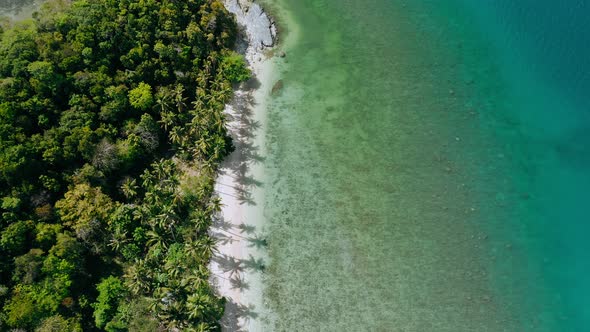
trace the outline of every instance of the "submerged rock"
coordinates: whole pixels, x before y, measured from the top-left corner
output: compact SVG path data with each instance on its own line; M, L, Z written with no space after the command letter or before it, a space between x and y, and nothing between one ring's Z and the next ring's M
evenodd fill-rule
M281 91L284 86L283 80L278 80L273 86L271 92L273 95Z

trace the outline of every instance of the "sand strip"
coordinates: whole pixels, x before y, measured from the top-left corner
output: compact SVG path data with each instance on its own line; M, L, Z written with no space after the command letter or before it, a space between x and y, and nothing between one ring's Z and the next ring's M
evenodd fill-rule
M236 150L222 163L215 189L223 205L221 213L216 217L211 232L218 241L217 250L210 265L212 283L220 294L227 298L226 312L222 321L223 331L260 331L269 314L263 303L261 278L266 265L266 242L263 229L263 173L261 161L264 154L265 99L269 96L274 79L273 74L273 59L266 55L277 39L275 25L258 4L240 0L225 0L224 4L229 11L235 14L243 35L238 45L238 51L245 55L253 74L253 79L241 86L235 93L233 100L227 105L225 111L228 121L228 125Z

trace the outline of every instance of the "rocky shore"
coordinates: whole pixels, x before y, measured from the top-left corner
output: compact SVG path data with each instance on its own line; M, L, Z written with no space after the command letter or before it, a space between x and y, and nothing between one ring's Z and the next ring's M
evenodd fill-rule
M249 0L224 0L224 4L228 11L234 14L238 24L246 37L247 44L238 46L244 51L243 46L247 47L244 53L249 60L256 60L264 49L273 47L277 40L277 30L275 22L272 19L263 9L259 4Z

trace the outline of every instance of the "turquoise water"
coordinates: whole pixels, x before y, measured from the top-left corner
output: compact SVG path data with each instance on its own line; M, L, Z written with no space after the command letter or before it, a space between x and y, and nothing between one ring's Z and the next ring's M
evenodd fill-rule
M517 130L522 138L515 140L499 135L500 140L513 145L523 157L522 166L514 170L514 174L527 174L531 182L522 185L523 189L529 191L535 198L526 213L529 218L527 236L537 242L527 248L529 259L543 262L541 273L545 276L547 293L556 301L553 312L559 312L562 318L557 331L586 331L590 325L590 311L589 306L590 284L587 277L590 271L588 232L590 220L588 210L590 183L590 38L590 19L587 15L590 5L587 1L572 1L561 3L546 1L494 1L473 6L473 2L465 2L467 11L480 18L478 27L494 46L512 103L506 114L515 121L513 130Z
M550 300L550 312L558 317L559 324L552 330L569 331L587 330L590 325L589 295L590 287L587 277L590 271L590 245L586 238L590 223L588 210L590 183L590 74L590 19L586 14L590 8L590 3L583 1L572 1L561 3L546 1L486 1L479 3L462 1L467 14L472 16L472 24L493 48L493 54L498 60L498 70L501 74L507 92L505 109L502 116L511 120L513 124L503 130L498 128L490 121L488 130L496 134L498 142L512 148L520 157L512 172L516 184L532 196L530 204L517 221L527 227L522 240L528 259L541 265L540 273L545 279L544 290ZM527 182L520 182L524 178L528 178Z
M267 169L265 213L268 221L270 263L266 273L266 297L277 316L267 329L286 331L585 331L590 324L588 243L590 166L590 23L587 2L512 1L290 0L265 1L283 24L287 56L280 68L284 89L271 98L268 116L268 152L264 164Z

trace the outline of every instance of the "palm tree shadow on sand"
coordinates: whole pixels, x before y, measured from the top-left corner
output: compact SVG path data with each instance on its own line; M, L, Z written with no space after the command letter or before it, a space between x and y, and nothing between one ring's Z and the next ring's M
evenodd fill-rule
M252 78L248 82L244 83L241 90L236 94L229 105L233 111L231 114L226 114L229 125L229 130L235 150L227 157L222 166L221 172L232 177L236 185L234 189L240 204L255 205L252 195L252 190L263 185L261 181L251 176L250 171L252 165L263 162L264 158L260 153L259 148L254 141L256 131L261 128L261 124L254 119L254 114L253 110L256 105L253 95L253 91L259 87L260 83L256 78Z
M241 325L240 318L247 323L251 319L257 319L259 315L255 310L255 305L242 305L230 300L226 304L226 313L221 321L222 330L226 331L237 332L246 332L247 330Z
M251 255L246 259L240 259L226 255L221 254L217 254L211 259L219 266L221 271L229 277L218 276L216 277L225 279L230 282L231 288L240 292L250 289L250 284L244 279L244 271L254 271L262 273L265 271L266 265L263 259L255 257ZM222 330L234 332L241 331L248 331L243 327L252 319L258 319L260 315L254 309L256 308L251 304L247 305L236 303L232 298L226 298L225 313L221 321Z
M231 183L217 183L216 190L219 195L230 197L238 204L252 206L256 205L253 194L255 189L264 185L262 181L253 176L251 170L252 166L264 162L264 158L256 141L256 132L261 129L261 123L254 119L254 111L256 103L252 93L262 85L256 78L252 78L241 86L228 106L231 112L225 113L229 132L235 149L222 163L219 173L232 179ZM245 293L251 286L247 279L250 273L264 273L266 266L265 260L250 254L247 258L229 253L216 252L212 258L212 263L217 266L219 275L214 275L213 282L217 282L223 279L225 283L229 282L229 286L233 292ZM235 242L243 241L247 243L247 247L260 249L265 247L266 240L258 234L255 226L247 224L240 220L226 220L222 214L218 214L214 218L212 227L210 232L220 245L231 245ZM223 331L245 331L250 320L259 320L261 315L254 310L254 305L245 303L239 299L227 298L225 314L221 321Z

